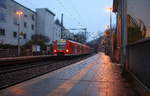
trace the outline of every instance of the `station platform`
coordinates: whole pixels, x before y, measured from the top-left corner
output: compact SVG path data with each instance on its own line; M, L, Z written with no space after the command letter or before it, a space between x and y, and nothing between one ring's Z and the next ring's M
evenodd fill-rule
M119 66L115 64L111 63L109 57L102 53L93 56L72 65L63 68L52 72L33 79L26 81L11 87L1 90L0 91L0 96L138 96L129 83L122 79L121 74L121 70Z

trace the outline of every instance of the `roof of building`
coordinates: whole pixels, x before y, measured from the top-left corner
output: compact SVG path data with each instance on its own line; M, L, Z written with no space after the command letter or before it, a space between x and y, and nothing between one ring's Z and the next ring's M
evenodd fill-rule
M113 12L117 12L118 7L120 0L113 0Z
M42 10L46 11L52 15L55 16L55 14L47 8L36 8L36 10Z
M10 0L13 2L21 6L22 7L31 11L34 13L36 13L36 12L32 10L29 8L28 8L14 0Z
M34 13L36 13L36 12L29 8L24 6L24 5L21 4L14 0L10 0L13 2L21 6L22 7L31 11ZM55 16L55 14L47 8L42 8L44 9L48 12L54 16Z
M54 16L55 16L55 14L47 8L44 8L45 10Z

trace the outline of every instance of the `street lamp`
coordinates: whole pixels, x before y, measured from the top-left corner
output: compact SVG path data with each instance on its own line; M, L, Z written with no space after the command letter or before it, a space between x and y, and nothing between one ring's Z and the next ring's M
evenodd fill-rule
M113 49L114 51L113 46L113 34L112 30L113 32L112 27L112 14L113 8L106 8L106 9L110 14L110 30L111 42L112 40L111 45L111 55L113 58Z
M107 11L110 12L110 29L112 29L112 14L113 8L106 8Z
M21 20L21 16L25 13L22 11L16 11L16 15L18 16L18 31L17 36L18 34L17 38L18 36L18 45L17 43L18 47L18 56L20 56L20 50L21 52L20 47L20 32L21 34L20 30Z
M23 11L16 11L16 15L20 16L24 14Z
M105 25L105 30L109 29L109 25Z

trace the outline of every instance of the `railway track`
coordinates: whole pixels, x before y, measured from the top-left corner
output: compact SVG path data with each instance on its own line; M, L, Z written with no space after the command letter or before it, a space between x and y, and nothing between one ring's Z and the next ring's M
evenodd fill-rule
M55 63L59 62L63 62L65 60L70 60L78 58L75 56L71 57L67 56L63 57L51 56L52 57L38 58L25 59L21 60L23 59L16 60L2 61L0 61L0 74L8 73L11 72L20 70L33 67L42 66L49 64L49 65Z
M44 74L58 69L69 65L79 61L86 58L90 56L91 55L88 55L84 56L76 56L68 57L70 56L62 57L51 57L41 58L43 59L39 58L29 59L29 62L28 59L24 60L14 60L13 62L9 61L8 62L6 61L4 62L3 60L3 64L0 60L0 89L11 86L12 85L19 83L24 81Z

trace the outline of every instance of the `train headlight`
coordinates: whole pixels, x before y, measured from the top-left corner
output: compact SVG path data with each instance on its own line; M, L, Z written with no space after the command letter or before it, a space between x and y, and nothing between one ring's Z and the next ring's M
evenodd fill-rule
M69 51L67 48L66 52L68 53Z
M57 52L57 50L54 50L54 52Z

